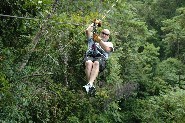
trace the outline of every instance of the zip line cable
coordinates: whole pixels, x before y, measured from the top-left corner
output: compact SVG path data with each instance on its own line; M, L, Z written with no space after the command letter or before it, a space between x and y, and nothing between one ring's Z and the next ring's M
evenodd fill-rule
M101 20L105 19L108 14L113 8L119 0L116 0L115 4L113 4L109 10L104 14ZM68 42L66 46L66 47L63 47L66 48L71 42L72 41L74 40L72 40L70 41ZM80 32L76 35L76 37L81 34L84 30ZM101 11L100 9L99 13ZM64 50L65 49L63 49L63 50Z
M115 2L116 3L111 6L111 9L110 9L106 12L102 18L102 20L106 18L107 15L113 8L119 0L118 0ZM69 41L65 47L64 46L63 52L64 50L73 40L72 40L70 41ZM76 37L81 34L84 30L80 32L76 35Z
M110 9L105 13L104 14L102 18L101 19L101 20L105 19L108 14L113 8L119 0L116 0L115 5L114 3L111 7L111 9ZM81 31L79 34L81 34L83 32Z
M22 17L9 15L0 14L0 16L5 17L16 18L21 19L32 20L36 20L37 21L41 19L27 17Z
M39 21L40 20L47 21L49 20L43 19L33 18L29 17L17 16L12 15L0 14L1 17L5 17L14 18L22 19L31 20ZM118 0L115 2L116 3L111 6L111 9L110 9L106 12L102 18L102 20L106 18L107 15L116 4L118 1ZM49 21L51 22L59 24L67 24L72 25L70 24L77 25L83 25L81 24L69 23L61 22L53 21Z
M75 25L79 26L84 24L70 23L60 22L54 21L50 21L45 19L41 19L28 17L18 16L12 15L0 14L1 17L4 17L15 18L29 20L33 20L37 21L42 20L46 22L47 21L58 24L64 24ZM116 3L111 6L111 9L108 10L103 16L101 20L105 19L107 15L116 4L118 1L118 0L115 2Z
M113 8L119 0L117 0L116 3L111 6L111 9L110 9L106 12L102 18L102 20L106 18L107 15ZM73 41L75 41L73 39L71 40L67 43L63 49L64 53L65 52L65 48ZM54 60L50 55L51 60L52 58L54 62L58 65L59 65L58 61ZM82 31L80 32L76 35L76 37L82 33L84 31Z
M102 20L106 18L107 14L111 11L112 8L113 9L114 5L115 6L118 1L118 0L115 2L116 3L111 6L111 7L111 9L109 9L104 15L102 18Z
M51 21L47 19L48 20L44 19L33 18L29 17L17 16L10 15L0 14L1 17L18 18L18 19L33 20L38 21L43 20L45 22L51 22L57 24L66 24L79 26L84 24L69 23L61 22L54 21ZM113 8L119 0L116 0L116 1L106 13L103 14L105 15L103 15L101 20L105 19L108 14ZM81 34L83 31L81 31L81 32L77 34L77 36ZM68 46L70 43L70 42L66 45ZM54 62L56 63L55 59ZM54 8L56 9L55 6ZM51 56L50 57L51 59Z
M45 22L49 22L57 24L63 24L74 25L79 26L84 24L71 23L61 22L54 21L43 19L33 18L20 16L16 16L8 15L0 14L1 17L4 17L15 18L29 20L33 20L38 21L43 20Z

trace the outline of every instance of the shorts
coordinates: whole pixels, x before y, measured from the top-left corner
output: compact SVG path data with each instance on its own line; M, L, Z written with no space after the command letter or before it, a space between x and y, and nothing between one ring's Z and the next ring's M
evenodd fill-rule
M85 56L84 59L84 68L85 66L85 62L89 60L93 61L91 62L98 61L99 63L99 71L101 72L105 69L106 65L106 59L102 56L97 57Z

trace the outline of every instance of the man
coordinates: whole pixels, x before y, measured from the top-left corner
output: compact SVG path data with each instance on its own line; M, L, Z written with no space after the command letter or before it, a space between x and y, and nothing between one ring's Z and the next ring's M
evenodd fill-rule
M95 26L99 26L101 25L101 21L99 20L94 20L94 24L93 22L86 30L86 34L88 41L88 51L87 49L85 60L84 58L85 64L85 72L87 77L88 83L87 85L83 86L88 94L93 95L95 94L95 88L93 84L96 79L96 78L98 75L98 73L104 70L106 61L108 58L111 51L112 53L113 49L113 44L110 42L108 42L110 34L110 31L107 29L103 29L100 34L99 36L94 32Z

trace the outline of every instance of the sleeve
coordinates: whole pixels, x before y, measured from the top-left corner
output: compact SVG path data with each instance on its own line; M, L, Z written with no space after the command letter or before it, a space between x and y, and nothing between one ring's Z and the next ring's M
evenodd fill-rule
M113 43L111 42L107 42L109 47L112 48L111 52L115 51L114 50Z

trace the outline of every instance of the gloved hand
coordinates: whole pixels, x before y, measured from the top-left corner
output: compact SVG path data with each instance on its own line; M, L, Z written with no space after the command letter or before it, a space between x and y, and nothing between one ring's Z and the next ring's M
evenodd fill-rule
M93 36L93 40L98 43L102 40L101 39L98 35L99 34L94 33Z
M96 26L101 27L101 23L102 24L101 20L95 19L94 18L94 22L98 25Z

